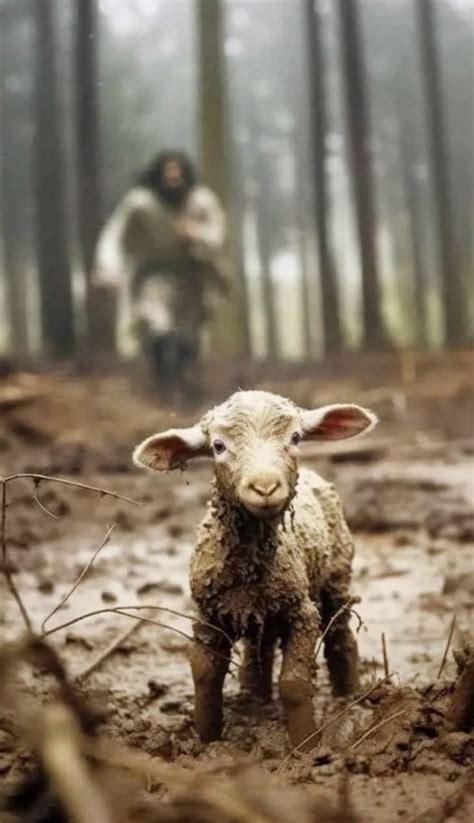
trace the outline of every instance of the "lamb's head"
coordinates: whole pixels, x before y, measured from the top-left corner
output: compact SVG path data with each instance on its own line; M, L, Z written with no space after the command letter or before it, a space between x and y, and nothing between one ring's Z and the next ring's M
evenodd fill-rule
M179 467L184 468L191 457L213 456L217 486L227 499L257 517L276 517L286 507L294 495L298 473L298 444L304 440L334 440L352 437L372 429L378 420L371 411L352 404L336 404L312 410L303 410L285 398L264 391L238 391L222 404L207 412L197 425L186 429L172 429L152 436L138 446L134 454L135 464L154 470L163 471Z

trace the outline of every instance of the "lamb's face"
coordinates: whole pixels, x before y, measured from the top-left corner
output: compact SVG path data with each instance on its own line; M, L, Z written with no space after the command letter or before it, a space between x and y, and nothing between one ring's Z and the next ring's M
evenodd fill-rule
M179 467L184 468L189 460L198 456L211 456L214 460L216 478L219 487L226 497L255 516L265 518L278 516L292 498L295 490L298 473L297 461L299 440L336 440L355 436L374 427L378 421L373 413L353 404L337 404L310 410L301 409L285 398L263 391L245 391L234 394L229 399L206 414L198 424L186 429L173 429L153 435L138 446L134 454L136 464L157 471L164 471Z
M297 461L298 445L303 435L301 414L297 407L283 398L262 392L239 392L203 418L201 426L206 435L213 456L217 483L225 496L244 508L254 516L264 518L275 517L284 509L294 494L298 471Z

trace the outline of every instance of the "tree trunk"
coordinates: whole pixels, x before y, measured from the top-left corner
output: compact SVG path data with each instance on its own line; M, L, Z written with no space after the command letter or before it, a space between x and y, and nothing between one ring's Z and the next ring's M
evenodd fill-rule
M13 98L14 92L9 87L11 49L15 47L15 38L12 29L17 21L11 13L7 22L5 11L11 11L11 7L0 11L0 219L2 228L3 270L5 279L8 310L7 317L10 347L13 355L17 357L27 354L28 347L26 291L24 274L23 235L21 227L25 218L24 210L21 205L16 164L12 161L17 152L17 139L15 133L17 127L15 106Z
M54 39L53 0L34 0L33 4L35 64L35 105L34 166L36 238L43 342L47 355L57 359L70 356L74 353L75 341L71 273L68 251L65 187L57 69L57 57Z
M374 189L371 158L371 139L363 47L357 0L338 0L340 28L340 41L348 139L349 140L351 173L356 214L356 220L362 275L363 309L363 338L365 346L375 348L386 343L386 338L381 307L381 297L380 276L377 258L375 237L376 233L376 218Z
M263 153L256 155L257 161L255 171L256 190L255 207L258 252L262 282L263 303L266 333L266 348L267 358L271 361L276 361L278 353L278 339L275 301L271 266L272 260L272 226L269 211L272 202L271 181L272 170L270 166L269 157Z
M415 167L416 161L413 149L413 136L407 119L400 115L399 120L399 139L400 161L402 173L402 181L407 220L407 225L410 241L412 257L413 277L413 286L415 309L416 340L419 345L425 346L427 342L427 319L425 299L426 295L426 281L423 262L421 217L418 186Z
M79 245L86 278L86 301L87 347L89 355L113 353L115 346L115 300L113 295L95 288L91 284L92 267L96 243L102 220L103 199L101 169L98 88L98 33L96 0L75 0L75 96L76 130L77 202L79 237Z
M224 40L222 0L197 0L198 56L199 77L198 86L200 108L199 123L201 168L204 180L220 197L227 211L229 231L228 245L233 283L235 293L222 309L216 323L215 338L216 348L229 355L244 355L250 352L250 339L243 267L237 264L236 244L233 237L234 221L231 212L231 165L229 157L231 146L227 131L227 94L223 46Z
M452 209L448 162L447 141L442 93L440 63L437 47L437 33L434 3L430 0L416 0L417 28L425 93L427 126L431 159L431 170L437 229L436 233L439 241L439 255L444 306L445 338L448 345L457 345L465 340L467 324L466 307L458 266L452 217Z
M316 231L322 304L322 313L324 337L324 346L327 353L339 350L342 345L339 302L333 255L331 247L329 214L330 210L326 162L327 158L326 146L327 134L326 94L324 70L324 56L317 0L305 0L305 29L307 33L308 85L309 93L310 123L310 143L313 159Z

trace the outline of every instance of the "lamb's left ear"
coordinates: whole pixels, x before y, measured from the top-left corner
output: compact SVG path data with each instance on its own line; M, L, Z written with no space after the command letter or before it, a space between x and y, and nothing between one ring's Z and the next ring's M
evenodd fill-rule
M133 460L136 465L156 471L165 471L176 468L185 468L189 459L210 454L207 438L199 425L188 428L176 429L170 429L164 432L155 434L145 440L137 446L133 454Z
M336 440L354 437L364 432L370 432L377 424L379 418L371 411L354 404L335 404L322 407L315 410L302 411L303 427L303 438L310 440Z

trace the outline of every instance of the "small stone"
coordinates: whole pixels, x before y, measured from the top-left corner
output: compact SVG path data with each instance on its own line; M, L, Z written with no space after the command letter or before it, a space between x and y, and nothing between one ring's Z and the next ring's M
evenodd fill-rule
M0 755L0 775L6 774L10 769L12 765L12 757L9 755Z
M116 595L113 593L109 591L103 591L101 594L101 598L104 603L116 603L118 599Z
M0 752L4 753L5 752L12 752L15 747L14 737L8 732L0 728Z
M46 578L39 580L38 585L38 591L44 594L48 595L53 593L55 588L54 582L51 580Z
M169 687L152 679L148 681L149 697L150 700L154 700L159 698L166 694Z

